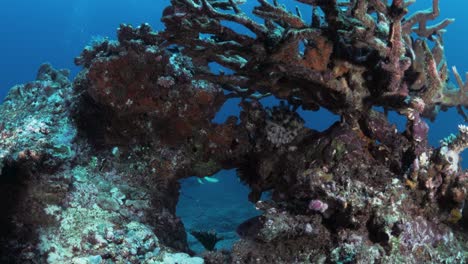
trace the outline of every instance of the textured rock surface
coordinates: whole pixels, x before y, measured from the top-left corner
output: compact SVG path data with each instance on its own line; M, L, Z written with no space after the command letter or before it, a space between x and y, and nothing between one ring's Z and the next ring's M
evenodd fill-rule
M131 149L129 156L121 156L117 147L100 151L95 150L86 140L78 136L76 125L72 118L73 100L72 84L67 79L66 71L56 71L49 65L42 65L39 71L37 81L13 87L2 106L0 119L2 126L0 146L1 188L1 207L4 214L0 219L2 224L0 259L2 263L104 263L109 261L118 263L202 263L202 259L175 252L169 246L187 251L182 223L173 215L175 202L164 208L157 208L159 213L153 213L152 188L145 187L144 176L149 162L143 154L146 149L137 147ZM150 223L155 223L152 218L160 219L159 232ZM170 239L163 245L158 237Z

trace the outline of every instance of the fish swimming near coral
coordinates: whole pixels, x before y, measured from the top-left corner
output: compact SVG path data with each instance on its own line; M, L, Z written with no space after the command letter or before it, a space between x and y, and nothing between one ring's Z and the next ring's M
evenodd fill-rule
M209 183L218 183L219 181L220 180L214 177L204 176L206 177L201 178L197 178L198 183L202 184L206 183L204 181L208 182Z

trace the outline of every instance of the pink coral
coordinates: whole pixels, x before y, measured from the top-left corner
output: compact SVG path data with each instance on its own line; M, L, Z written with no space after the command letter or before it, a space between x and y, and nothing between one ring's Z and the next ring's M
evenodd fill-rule
M320 200L316 199L312 200L311 200L308 207L309 207L310 210L323 213L329 208L328 204Z

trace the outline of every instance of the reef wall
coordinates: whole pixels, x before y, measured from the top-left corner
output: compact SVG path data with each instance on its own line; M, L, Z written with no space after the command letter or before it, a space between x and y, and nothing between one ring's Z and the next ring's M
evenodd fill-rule
M449 81L448 67L444 57L442 36L450 18L429 27L428 22L438 17L438 1L434 0L431 9L407 16L407 8L413 1L352 0L347 2L314 0L297 0L313 9L311 23L306 23L299 10L292 14L276 1L259 0L253 14L265 21L258 23L242 11L241 0L173 0L163 13L164 31L154 33L146 23L136 28L120 25L117 41L105 40L85 49L75 62L84 68L72 83L64 71L57 71L47 64L41 67L36 81L13 87L0 109L0 182L3 231L0 235L3 261L7 263L369 263L464 263L467 257L466 210L468 172L460 167L460 154L468 145L468 127L461 124L457 135L450 136L436 148L427 143L428 120L435 117L438 111L454 107L466 119L468 88L454 67L456 86ZM237 227L241 238L230 252L207 251L202 257L190 257L183 223L174 215L179 193L179 180L191 176L205 177L221 170L237 168L239 178L251 188L249 199L263 213ZM323 132L304 127L304 121L296 111L298 107L312 111L324 108L340 116L340 120ZM240 118L230 117L223 125L210 122L227 99L242 98ZM407 119L406 129L400 132L388 120L385 111L396 111ZM275 107L264 108L258 99L272 95L283 101ZM225 20L247 27L255 36L244 35L225 25ZM208 65L214 62L230 69L232 73L213 74ZM273 194L270 200L259 199L266 190Z

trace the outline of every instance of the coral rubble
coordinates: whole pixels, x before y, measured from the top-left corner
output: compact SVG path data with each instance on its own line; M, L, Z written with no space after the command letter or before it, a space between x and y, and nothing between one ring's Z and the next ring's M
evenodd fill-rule
M57 71L47 64L41 67L36 81L13 87L0 109L0 179L3 231L0 235L1 261L27 263L381 263L465 263L468 258L468 197L468 172L460 167L460 155L468 146L468 127L462 124L457 135L448 136L437 148L428 144L428 119L433 119L439 111L454 107L466 119L468 100L467 85L453 67L458 88L450 82L443 47L443 31L454 20L446 19L432 26L427 24L439 16L438 0L433 0L432 8L408 16L408 7L415 1L349 0L297 0L312 9L312 18L308 22L298 8L294 14L276 1L259 0L253 12L260 22L244 13L240 0L173 0L163 13L164 31L154 33L147 23L136 28L123 24L118 28L118 41L104 40L86 48L74 62L84 68L72 83L64 71ZM201 257L194 256L188 247L183 222L174 214L179 194L179 180L192 176L205 177L223 169L236 169L240 179L251 188L249 198L263 214L244 222L237 230L241 238L230 252L207 252ZM307 128L296 110L300 107L311 112L324 108L340 116L340 120L322 132ZM241 98L239 118L231 117L220 125L210 122L224 103L232 97ZM397 112L407 119L405 131L398 131L376 107ZM258 99L272 95L283 102L271 108L264 107ZM226 21L245 27L253 34L243 34L226 25ZM230 72L213 73L210 69L211 62L227 68ZM270 191L271 199L261 200L262 194ZM215 236L210 251L219 238Z

